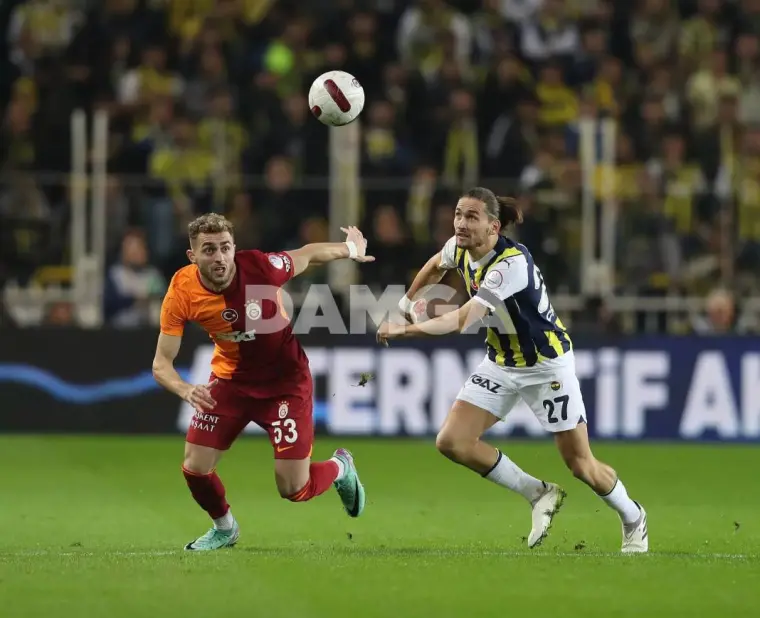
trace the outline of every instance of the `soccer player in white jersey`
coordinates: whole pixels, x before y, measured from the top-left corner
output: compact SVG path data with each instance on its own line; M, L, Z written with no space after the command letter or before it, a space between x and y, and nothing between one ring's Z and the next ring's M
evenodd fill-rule
M540 480L522 470L502 452L486 443L480 438L493 425L508 414L520 399L525 401L545 429L553 434L559 453L574 476L588 485L618 514L622 522L622 552L639 553L648 551L647 512L630 497L614 469L595 458L590 448L584 403L576 373L570 336L550 303L541 272L527 248L502 234L502 226L522 222L522 214L512 198L497 198L491 190L478 187L466 192L457 203L454 218L455 236L423 266L399 306L412 323L403 325L384 322L378 330L377 339L386 346L391 339L443 335L467 330L469 326L487 321L486 357L461 389L437 437L436 446L444 456L523 496L532 507L532 528L527 542L530 548L538 546L546 536L566 494L558 485ZM439 282L447 270L456 269L463 278L470 300L458 309L424 322L414 317L425 311L423 298L415 298L425 287Z

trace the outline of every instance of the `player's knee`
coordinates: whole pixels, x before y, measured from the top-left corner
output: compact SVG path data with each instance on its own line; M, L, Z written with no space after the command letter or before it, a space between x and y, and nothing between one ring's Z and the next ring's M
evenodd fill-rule
M574 476L578 479L587 483L593 480L596 461L593 457L574 457L566 460L566 464Z
M281 498L292 501L298 501L297 498L307 486L309 482L309 477L301 475L290 475L276 474L276 484L278 492Z
M214 468L213 462L209 462L206 458L194 456L192 453L187 453L184 458L182 467L186 471L192 474L199 475L206 475L211 473Z
M437 434L436 441L436 447L438 451L446 457L455 461L459 461L465 458L470 446L467 440L465 440L451 432L442 431Z
M193 461L192 459L184 459L182 467L184 471L194 475L203 476L210 474L213 470L213 468L208 467Z
M277 485L278 492L281 498L291 501L299 501L298 497L306 485L294 482L289 482L279 483Z

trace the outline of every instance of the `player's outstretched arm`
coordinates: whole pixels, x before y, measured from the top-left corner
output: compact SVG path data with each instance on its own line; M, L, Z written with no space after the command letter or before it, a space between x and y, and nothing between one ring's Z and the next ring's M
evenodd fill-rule
M494 265L487 273L477 294L460 308L425 322L408 325L393 324L386 322L380 325L377 335L377 341L386 345L390 339L429 336L437 336L461 332L468 329L473 324L483 319L488 313L506 309L504 304L507 299L526 288L529 283L529 268L525 255L518 255Z
M406 294L402 298L399 303L399 310L413 322L416 314L415 308L419 303L419 314L424 313L426 302L424 298L416 299L417 295L423 290L429 286L439 283L449 268L443 266L442 252L438 252L427 261L416 275Z
M442 249L432 257L428 261L417 274L407 292L399 302L399 308L409 321L416 322L416 317L425 314L427 301L424 297L424 290L429 286L439 283L447 271L456 268L456 240L454 236L447 241Z
M424 322L402 325L385 322L380 325L377 334L377 341L387 346L389 340L396 339L417 337L440 336L462 332L485 317L489 311L488 307L471 298L466 304L455 310Z
M161 386L190 403L197 410L201 412L213 409L216 403L208 390L213 384L205 385L193 385L184 381L174 367L174 362L180 349L182 337L160 333L152 367L153 376Z
M349 258L361 263L374 261L374 257L366 255L367 242L360 230L353 226L340 229L347 235L345 243L314 243L306 245L296 250L288 252L293 261L294 276L299 275L312 265L321 265L335 260Z

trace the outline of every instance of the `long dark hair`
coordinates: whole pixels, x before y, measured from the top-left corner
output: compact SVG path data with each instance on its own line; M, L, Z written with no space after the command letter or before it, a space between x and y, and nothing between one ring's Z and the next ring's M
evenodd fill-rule
M520 224L523 220L523 214L515 199L510 197L497 196L489 189L482 187L475 187L465 192L461 197L466 197L478 200L484 203L486 212L491 219L498 219L503 227L513 224Z

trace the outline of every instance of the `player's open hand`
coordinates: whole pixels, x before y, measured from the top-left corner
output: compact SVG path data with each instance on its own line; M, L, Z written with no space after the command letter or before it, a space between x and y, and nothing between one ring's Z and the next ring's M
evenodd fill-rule
M205 385L195 385L190 389L184 399L189 402L197 412L203 413L212 410L216 405L216 401L212 396L210 390L218 382L216 379Z
M406 331L406 325L392 323L387 321L381 323L378 329L376 336L377 342L387 347L390 340L403 337Z
M352 242L356 246L357 252L356 257L352 258L354 261L363 263L376 261L374 257L366 254L367 246L367 241L360 230L354 226L350 226L346 228L340 228L347 235L346 242Z

